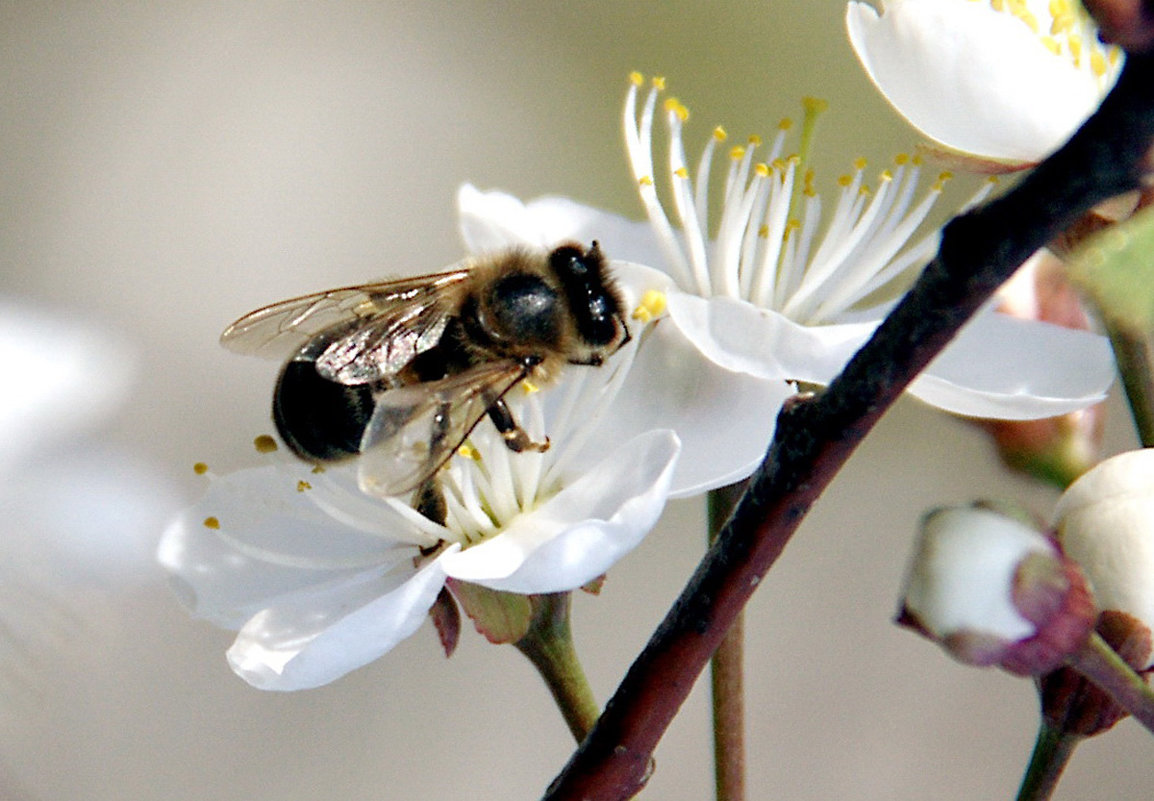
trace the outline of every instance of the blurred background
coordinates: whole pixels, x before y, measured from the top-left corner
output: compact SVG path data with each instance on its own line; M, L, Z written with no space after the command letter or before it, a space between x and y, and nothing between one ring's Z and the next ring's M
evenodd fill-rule
M573 748L544 688L520 655L467 632L455 657L446 662L428 626L384 659L326 688L286 695L253 690L230 672L223 656L232 636L186 616L150 558L167 516L204 489L191 466L202 459L220 471L252 463L251 437L269 430L268 402L276 365L228 355L215 344L222 328L242 313L277 299L390 274L429 272L460 259L453 196L463 181L528 197L555 192L635 217L640 215L621 142L620 109L630 69L660 75L694 113L687 135L694 151L720 122L740 141L798 113L803 94L830 100L816 151L819 189L861 155L880 165L918 140L874 93L845 40L842 2L805 0L456 2L26 3L0 1L0 293L12 307L78 326L99 370L50 415L43 441L3 461L0 519L0 689L0 798L45 801L124 799L528 799L538 797ZM974 429L909 401L893 410L825 496L747 610L751 798L963 799L1012 797L1033 741L1036 712L1031 684L992 670L966 669L891 623L912 533L923 509L936 504L1011 494L1047 511L1054 495L1006 476ZM596 692L605 699L689 575L703 547L702 502L674 502L660 527L612 573L601 596L576 600L576 636ZM1150 737L1128 720L1080 749L1056 797L1147 798L1154 783ZM657 771L643 797L675 801L712 797L706 685L702 681L657 751ZM6 370L5 389L47 386L57 362L48 336L36 371ZM1108 447L1130 447L1130 427L1116 404L1109 424Z

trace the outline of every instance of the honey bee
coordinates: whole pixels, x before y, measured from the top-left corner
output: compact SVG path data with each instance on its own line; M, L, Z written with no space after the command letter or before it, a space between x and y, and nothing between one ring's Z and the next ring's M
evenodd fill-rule
M568 242L548 252L512 250L441 273L330 290L270 305L240 318L223 332L220 342L231 351L285 360L274 391L272 417L285 444L302 459L320 464L358 457L361 489L376 495L395 495L415 490L414 505L428 517L444 519L436 474L487 414L511 451L547 450L549 442L535 442L517 423L505 401L506 394L525 379L543 385L552 381L565 364L599 366L630 339L622 301L597 242L587 249Z

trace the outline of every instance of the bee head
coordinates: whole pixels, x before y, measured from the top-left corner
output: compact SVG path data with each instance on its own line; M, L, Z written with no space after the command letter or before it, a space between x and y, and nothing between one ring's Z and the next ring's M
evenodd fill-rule
M595 240L587 251L574 244L562 245L553 250L549 257L550 268L559 281L580 336L585 343L596 348L608 347L628 336L621 310L622 302L608 273L607 264Z

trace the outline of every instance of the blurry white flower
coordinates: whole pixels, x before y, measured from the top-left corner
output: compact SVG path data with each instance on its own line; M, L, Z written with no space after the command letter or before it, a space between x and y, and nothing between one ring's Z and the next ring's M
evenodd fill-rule
M1099 608L1105 611L1122 612L1133 617L1148 629L1154 630L1154 449L1145 449L1119 454L1103 462L1076 481L1059 499L1054 516L1058 538L1067 554L1079 563L1091 583ZM1148 657L1147 664L1136 667L1144 669L1154 666L1154 659Z
M1099 43L1092 21L1075 0L882 0L880 13L866 2L849 2L846 17L850 42L874 84L903 117L926 136L951 150L977 157L1020 164L1038 162L1064 142L1091 113L1112 84L1120 68L1120 50Z
M680 447L677 436L668 429L622 427L615 414L619 391L638 353L645 351L653 323L631 321L632 340L601 367L568 369L558 386L508 399L518 421L537 442L548 436L552 445L546 452L511 453L494 427L482 420L463 449L439 475L447 510L445 526L432 522L399 499L373 497L359 490L354 467L335 466L318 473L294 462L235 472L212 480L205 497L171 524L161 543L159 561L175 575L193 612L221 626L241 629L227 656L234 670L248 682L263 689L292 690L324 685L384 654L417 629L449 578L524 595L573 590L597 578L640 542L659 517L668 495ZM660 277L643 267L616 272L629 308L638 307L647 276Z
M1077 568L1064 558L1052 540L1024 524L995 512L978 508L946 508L926 515L908 573L899 622L914 628L942 645L951 655L965 663L984 666L997 664L1014 673L1033 675L1052 670L1086 640L1096 618L1092 600Z

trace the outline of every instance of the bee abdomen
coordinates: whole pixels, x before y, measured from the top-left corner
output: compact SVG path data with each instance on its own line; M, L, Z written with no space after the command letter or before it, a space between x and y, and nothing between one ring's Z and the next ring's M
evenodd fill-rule
M273 419L279 433L291 451L308 461L334 461L359 454L361 439L373 413L374 405L371 384L346 385L328 380L319 375L313 361L295 360L287 363L280 374L273 398Z

